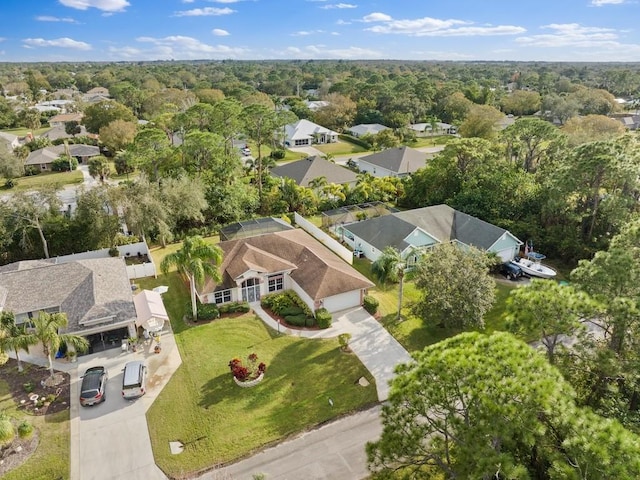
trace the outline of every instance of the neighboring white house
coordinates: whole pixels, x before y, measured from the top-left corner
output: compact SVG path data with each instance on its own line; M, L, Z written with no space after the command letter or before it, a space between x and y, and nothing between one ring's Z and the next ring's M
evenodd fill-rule
M304 103L309 109L310 110L314 112L329 105L329 102L325 101L312 101L306 100Z
M367 134L375 135L385 130L387 130L390 128L383 125L375 123L376 124L362 124L356 125L352 127L348 130L352 136L356 137L360 137Z
M338 133L316 124L306 119L302 119L293 124L285 125L285 139L286 145L292 147L305 146L309 146L313 144L319 144L334 143L338 141Z
M219 246L223 252L223 261L220 267L222 280L218 285L210 279L196 292L201 302L221 304L236 301L258 302L263 295L289 289L294 290L312 311L323 306L329 311L334 312L361 305L368 288L373 287L373 283L323 245L301 229L291 229L240 239L220 242Z
M336 232L351 248L361 250L368 259L374 261L380 256L383 249L388 246L394 246L410 263L417 260L421 250L423 251L441 243L450 242L465 246L473 246L489 252L493 252L506 262L512 259L517 255L523 242L506 230L467 214L462 213L444 204L395 213L336 227Z
M416 132L416 133L424 135L453 135L457 134L457 127L446 123L438 122L434 122L434 124L428 123L420 123L412 124L408 127Z
M370 174L376 177L401 177L409 175L426 166L428 154L409 147L404 146L390 148L383 151L362 157L357 160L359 170Z

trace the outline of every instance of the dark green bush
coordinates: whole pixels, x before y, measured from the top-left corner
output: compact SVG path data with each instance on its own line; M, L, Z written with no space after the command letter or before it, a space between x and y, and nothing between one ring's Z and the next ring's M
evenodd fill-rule
M366 311L372 315L374 315L377 311L379 304L378 300L373 297L369 295L366 295L363 300L363 306Z
M220 317L220 312L216 304L205 304L199 303L197 307L197 314L198 320L212 320Z
M31 176L38 175L41 171L41 170L34 166L30 165L25 167L25 176Z
M271 152L270 156L275 160L280 160L285 158L285 156L286 152L283 150L275 150Z
M323 329L330 328L332 321L332 316L330 312L325 308L320 308L316 310L315 315L316 322L319 328Z
M61 172L73 170L77 170L78 162L75 157L69 157L61 156L61 157L52 161L51 166L52 171Z
M284 308L283 308L279 314L280 315L284 317L289 316L294 316L304 314L303 310L297 306L292 306Z
M293 305L295 305L302 309L302 310L309 318L314 316L313 312L305 302L292 290L288 290L284 292L289 298Z
M236 301L220 305L218 307L220 314L237 313L247 313L250 309L250 305L246 302L240 302Z
M298 315L291 315L284 317L285 322L290 325L299 327L312 326L313 320L302 313Z
M365 141L355 137L348 135L344 134L340 134L338 139L358 145L368 150L372 148L371 144Z

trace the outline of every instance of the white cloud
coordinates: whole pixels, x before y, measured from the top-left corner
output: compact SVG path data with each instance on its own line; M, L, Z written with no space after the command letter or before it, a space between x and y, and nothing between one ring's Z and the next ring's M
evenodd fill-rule
M73 23L77 23L75 19L68 17L62 17L48 16L42 15L35 17L36 22L37 21L48 22L58 22Z
M378 13L374 13L363 17L362 21L368 23L377 22L381 24L364 29L365 30L381 34L398 34L416 37L431 36L435 37L464 36L480 36L511 35L524 33L526 29L520 26L504 25L495 26L491 25L478 26L468 21L449 19L444 20L428 17L414 19L396 20L386 14Z
M313 30L309 31L300 31L294 32L289 35L293 36L306 36L316 34L324 33L324 31L322 30Z
M365 22L384 22L391 21L392 17L386 14L378 12L375 12L365 16L362 20Z
M357 8L357 5L344 3L339 3L337 4L328 4L320 7L318 8L325 9L352 9Z
M626 0L592 0L591 3L592 6L596 6L599 7L605 5L617 5L625 3Z
M67 48L79 50L91 50L91 45L87 43L75 40L65 37L56 39L46 40L42 38L28 38L23 40L24 44L27 48L44 47L54 47Z
M224 58L235 58L244 54L248 51L244 48L225 46L227 45L208 45L192 37L175 35L162 38L148 37L140 37L136 39L139 42L153 44L153 50L145 52L144 56L148 59L185 59Z
M288 47L282 52L276 53L280 57L288 58L317 59L374 59L383 58L384 56L381 52L374 50L357 47L337 48L336 49L328 48L324 45L309 45L304 47Z
M174 16L178 17L189 16L217 16L226 15L236 12L228 7L223 8L209 7L199 8L183 11L179 11L175 12Z
M216 28L211 31L212 34L216 36L227 36L231 34L227 31L223 29L220 29Z
M126 0L59 0L60 3L65 6L81 10L86 10L89 8L95 8L107 12L119 12L124 10L124 9L131 4Z
M351 22L340 19L335 23L338 25L351 25Z
M596 27L585 27L575 23L569 24L552 24L541 27L552 31L552 33L528 36L516 38L516 42L522 45L528 46L545 47L576 47L591 48L595 46L610 46L617 45L618 34L613 29Z

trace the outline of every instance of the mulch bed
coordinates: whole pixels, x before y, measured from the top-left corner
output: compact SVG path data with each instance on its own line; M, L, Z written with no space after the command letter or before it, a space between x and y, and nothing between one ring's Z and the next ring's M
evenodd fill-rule
M63 372L56 372L54 378L50 378L49 369L22 362L23 372L17 372L17 362L10 358L5 365L0 366L0 378L7 383L12 396L19 410L29 415L46 415L68 410L70 403L70 375ZM17 435L9 448L0 450L0 477L24 463L37 448L39 441L38 429L34 429L33 435L27 439L20 439ZM46 401L48 395L56 396L51 402ZM38 401L34 402L29 396L38 395Z
M17 362L13 359L9 359L6 364L0 367L0 378L8 384L14 400L20 410L32 415L43 415L55 413L69 409L70 401L70 377L68 373L56 371L53 381L50 380L49 370L46 368L22 362L24 370L20 374L17 370ZM51 395L56 398L51 402L47 402L46 398ZM34 402L29 396L38 395L38 401ZM41 402L41 398L46 399Z

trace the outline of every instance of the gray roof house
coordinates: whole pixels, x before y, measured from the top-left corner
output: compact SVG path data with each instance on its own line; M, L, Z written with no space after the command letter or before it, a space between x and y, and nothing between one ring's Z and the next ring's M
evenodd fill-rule
M397 177L406 176L415 172L419 169L425 167L427 162L427 154L409 147L404 146L386 149L380 152L365 156L358 159L358 167L361 172L366 172L376 177Z
M134 334L136 315L130 283L127 274L125 262L122 258L102 258L73 261L66 263L56 263L55 259L18 262L0 267L0 311L12 311L19 323L27 322L41 311L66 313L68 318L68 326L65 331L85 336L102 333L112 333L120 347L120 339Z
M496 254L505 261L511 260L518 252L523 242L506 230L442 204L423 208L394 213L337 227L337 232L348 245L363 252L366 257L373 261L377 259L385 247L392 246L399 250L407 259L418 252L444 242L454 242L461 245L472 246Z
M346 168L335 164L319 156L313 156L285 164L272 168L270 172L273 176L282 178L284 177L293 179L299 186L308 187L310 182L316 178L325 177L328 183L355 185L357 181L357 174Z
M348 130L354 137L360 137L366 134L375 135L385 130L387 130L390 128L383 125L375 123L376 124L361 124L350 127Z
M65 153L65 145L61 144L53 147L47 147L31 152L25 161L25 166L39 166L41 170L51 170L51 163ZM75 158L81 163L85 163L89 158L100 155L100 149L96 146L81 144L72 144L68 146L70 155Z

